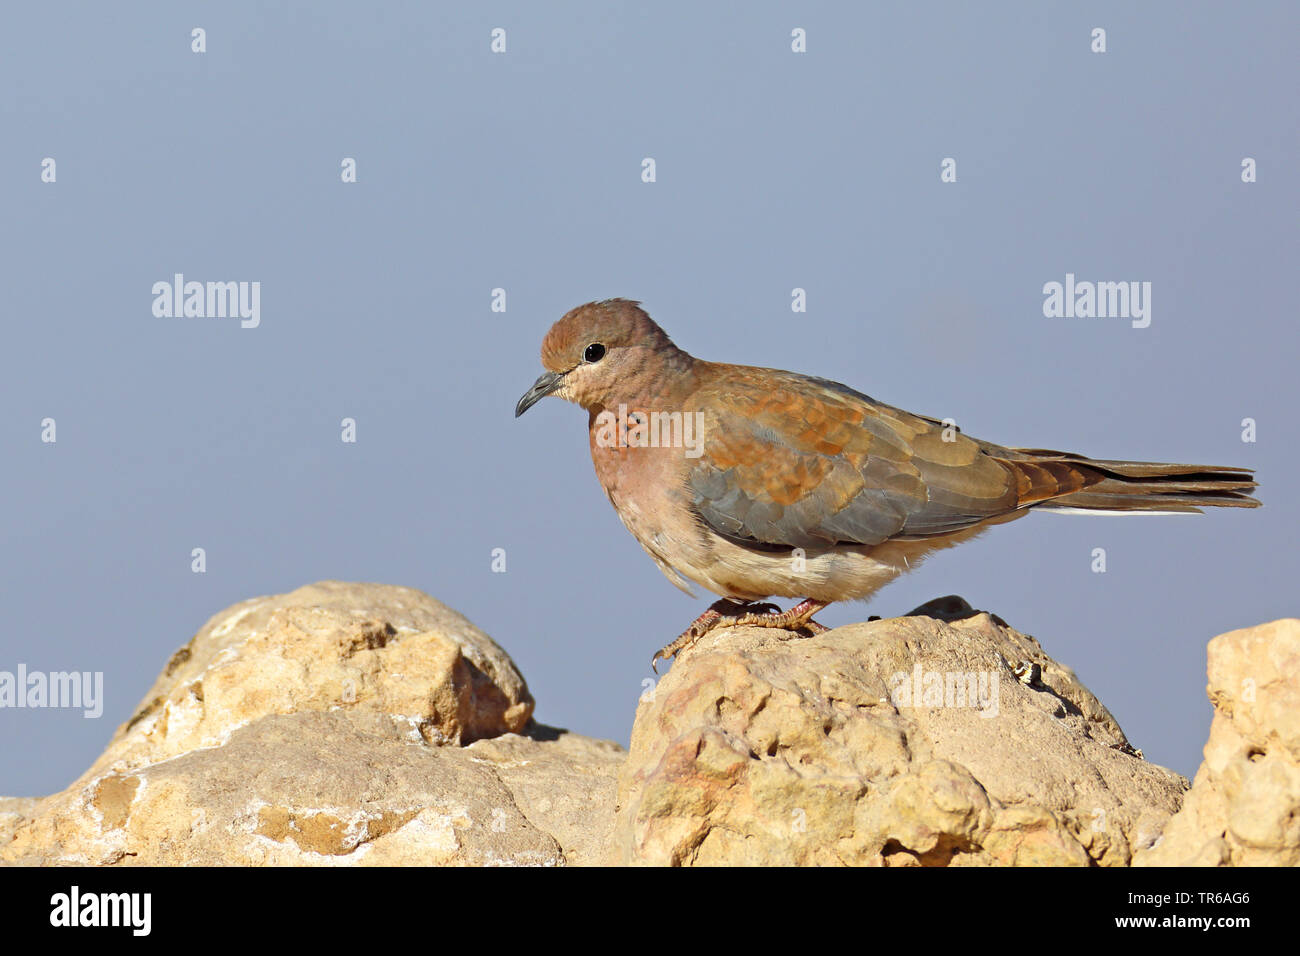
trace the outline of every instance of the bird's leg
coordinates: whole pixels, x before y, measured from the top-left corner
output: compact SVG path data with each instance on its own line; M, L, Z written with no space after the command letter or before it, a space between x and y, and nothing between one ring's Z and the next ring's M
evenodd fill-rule
M689 627L672 642L656 652L651 661L652 669L657 673L657 660L674 658L678 652L692 644L710 630L734 619L737 613L745 610L747 605L726 599L721 599L712 605L691 623Z
M657 660L671 658L716 627L745 625L807 630L814 634L826 632L828 628L810 619L830 603L807 599L788 611L781 611L775 605L755 602L745 603L722 599L712 605L672 642L657 652L652 658L652 667L657 674Z

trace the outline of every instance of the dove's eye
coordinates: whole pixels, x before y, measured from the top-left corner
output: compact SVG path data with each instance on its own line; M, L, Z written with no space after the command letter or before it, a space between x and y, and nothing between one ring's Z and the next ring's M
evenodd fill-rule
M599 343L593 343L588 345L584 353L584 361L591 363L597 362L605 356L606 350L605 346Z

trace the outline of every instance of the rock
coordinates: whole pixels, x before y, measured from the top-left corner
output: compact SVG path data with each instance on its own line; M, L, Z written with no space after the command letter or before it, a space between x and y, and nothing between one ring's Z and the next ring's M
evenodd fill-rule
M503 650L463 616L425 594L410 588L325 581L285 594L244 601L211 618L196 636L173 655L135 715L119 730L91 772L112 768L121 771L221 743L236 729L267 715L344 707L353 712L400 715L429 742L460 744L525 728L535 705L522 677Z
M1170 821L1157 845L1136 855L1136 866L1222 866L1300 866L1300 619L1285 619L1220 635L1209 643L1207 692L1215 710L1202 762L1181 810Z
M1300 621L1288 620L1223 635L1210 643L1209 692L1216 711L1203 765L1184 804L1185 779L1142 760L1105 706L1032 638L954 597L933 601L906 617L851 625L813 637L761 628L719 629L682 653L668 674L641 699L628 755L617 745L538 725L525 682L504 650L460 615L419 591L379 585L324 582L282 595L243 602L217 615L170 660L142 705L89 770L65 791L40 799L0 798L0 865L581 865L600 864L955 865L1300 864Z
M123 773L105 772L42 802L0 856L9 863L181 865L555 865L593 863L606 852L613 806L614 775L623 755L615 744L541 730L541 738L512 735L463 747L431 746L401 722L372 713L339 710L270 715L234 731L225 743ZM580 802L588 817L586 829L570 824ZM551 792L550 807L537 793Z
M119 729L102 757L69 789L41 800L0 800L0 863L202 865L583 864L608 853L616 770L623 757L621 747L531 723L533 700L509 656L465 618L419 591L389 586L322 582L287 594L243 602L216 616L169 662L137 714Z
M757 627L713 632L684 653L639 707L627 761L620 773L613 863L690 865L1126 865L1135 851L1149 846L1178 807L1187 784L1182 776L1139 759L1114 718L1069 670L1046 655L1036 641L953 597L918 608L911 617L847 626L811 638ZM1012 669L1030 663L1022 681ZM919 686L919 707L910 699Z
M12 841L15 831L24 820L31 815L34 809L39 802L39 798L6 798L0 797L0 849Z

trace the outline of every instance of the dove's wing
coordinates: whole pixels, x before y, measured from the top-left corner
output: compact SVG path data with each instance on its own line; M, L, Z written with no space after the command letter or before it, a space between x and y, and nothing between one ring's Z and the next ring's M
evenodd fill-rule
M688 468L686 481L696 512L715 531L739 542L758 546L818 548L838 544L875 545L892 538L917 538L953 533L1043 500L1074 492L1100 480L1065 461L1016 460L1016 452L969 438L940 422L887 406L838 383L776 370L758 370L735 366L713 366L721 371L691 404L705 415L701 455Z

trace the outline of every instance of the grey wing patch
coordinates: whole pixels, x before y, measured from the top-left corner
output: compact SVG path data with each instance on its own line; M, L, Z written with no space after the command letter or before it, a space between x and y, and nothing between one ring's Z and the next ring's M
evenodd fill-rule
M715 532L734 543L763 550L782 550L796 547L818 549L840 544L876 545L894 536L906 525L909 497L887 487L869 487L862 474L846 466L835 480L829 480L803 498L787 506L749 496L731 474L703 462L692 469L687 478L693 505L700 518ZM857 487L847 506L836 510L834 500L843 500L843 487L847 482Z
M798 506L784 507L770 501L758 501L746 494L739 485L728 480L730 472L720 471L708 465L697 465L688 477L696 513L713 531L735 543L764 550L824 547L833 542L803 527Z

